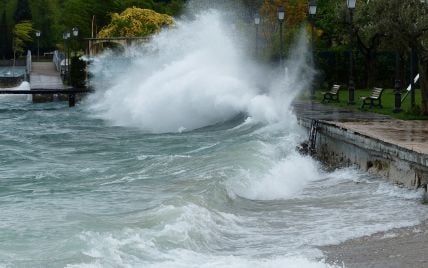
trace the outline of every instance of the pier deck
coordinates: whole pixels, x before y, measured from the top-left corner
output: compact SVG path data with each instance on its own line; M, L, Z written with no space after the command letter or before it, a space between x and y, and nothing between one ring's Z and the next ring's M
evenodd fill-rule
M31 89L66 89L67 87L63 83L59 72L55 68L54 62L32 62L32 68L30 84Z

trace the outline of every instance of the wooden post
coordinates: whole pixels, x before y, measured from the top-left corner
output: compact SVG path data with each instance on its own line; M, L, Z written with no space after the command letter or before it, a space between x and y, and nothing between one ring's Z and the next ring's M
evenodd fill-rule
M68 98L69 103L69 107L74 107L75 105L75 93L72 93L68 95L69 99Z

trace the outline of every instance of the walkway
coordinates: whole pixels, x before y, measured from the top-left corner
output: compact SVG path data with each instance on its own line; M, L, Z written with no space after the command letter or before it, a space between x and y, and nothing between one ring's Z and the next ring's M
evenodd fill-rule
M332 124L344 129L377 139L387 143L394 144L400 147L416 152L428 155L428 121L417 120L407 121L395 119L385 115L378 114L367 112L363 112L342 108L335 107L307 101L296 101L294 104L294 109L298 117L304 119L314 119L327 121Z
M59 72L56 71L55 66L53 62L32 62L32 70L30 78L30 83L31 89L66 89L67 87L63 85L63 83Z

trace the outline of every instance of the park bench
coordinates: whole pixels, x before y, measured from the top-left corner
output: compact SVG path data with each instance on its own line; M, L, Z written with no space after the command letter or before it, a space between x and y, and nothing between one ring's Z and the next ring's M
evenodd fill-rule
M366 105L370 105L370 108L372 108L376 106L380 108L382 108L381 97L384 90L383 88L374 87L372 91L370 96L364 96L359 98L363 101L363 102L361 106L362 110Z
M326 92L322 92L323 98L322 102L324 103L326 101L334 101L339 102L339 95L340 85L334 84L330 90L331 91Z

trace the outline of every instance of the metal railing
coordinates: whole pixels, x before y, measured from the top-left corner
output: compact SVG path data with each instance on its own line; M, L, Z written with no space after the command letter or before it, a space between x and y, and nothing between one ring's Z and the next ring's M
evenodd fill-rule
M58 50L55 50L53 54L53 62L55 65L56 70L59 72L61 72L61 62L64 58L64 54L59 52Z
M24 79L29 82L30 80L30 74L32 70L32 59L31 50L29 50L27 51L26 62L26 70L25 77Z

